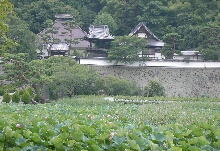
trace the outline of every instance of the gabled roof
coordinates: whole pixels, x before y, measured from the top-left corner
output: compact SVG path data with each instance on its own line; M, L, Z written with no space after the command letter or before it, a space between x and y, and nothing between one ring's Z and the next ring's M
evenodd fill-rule
M72 16L67 14L60 14L55 16L56 18L55 22L52 26L57 28L57 33L53 34L53 37L60 40L60 42L65 42L65 39L71 40L71 35L70 31L67 30L63 24L64 23L72 18ZM78 40L79 43L75 44L71 44L71 47L76 48L87 48L89 46L89 42L85 40L83 40L84 36L88 34L87 33L81 29L77 24L72 30L73 35L72 36L72 40ZM47 29L45 29L39 33L39 41L41 39L40 35L46 33ZM52 34L50 33L48 33L49 36L52 37Z
M143 28L147 34L151 36L151 39L148 39L148 37L146 38L150 41L148 41L148 45L153 46L164 46L165 43L163 42L156 36L151 32L149 28L147 28L145 24L143 23L145 22L141 22L131 31L132 32L128 35L131 36L138 34L138 32L139 32L141 28Z
M111 35L110 35L108 26L106 25L94 26L96 25L90 25L89 30L89 34L88 34L84 37L87 39L105 39L114 40L114 37Z

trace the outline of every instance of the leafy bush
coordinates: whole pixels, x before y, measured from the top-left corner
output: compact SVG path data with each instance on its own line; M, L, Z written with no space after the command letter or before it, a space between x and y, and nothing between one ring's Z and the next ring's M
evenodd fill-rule
M20 101L20 96L18 91L16 91L12 96L12 102L19 103Z
M117 78L113 76L108 76L101 79L102 84L101 85L103 86L101 86L103 90L104 90L107 95L136 95L136 93L138 93L139 88L135 85L136 84L128 80L124 79Z
M30 99L31 99L30 95L28 91L26 91L22 94L21 98L22 102L24 102L26 104L30 103Z
M72 97L75 95L87 95L96 94L97 92L97 81L100 77L95 71L90 69L86 66L80 65L73 65L75 66L64 67L55 72L53 78L50 79L52 80L48 85L50 93L50 99L57 99L67 97Z
M31 97L33 93L33 91L31 87L27 87L26 89L27 93L28 91Z
M19 95L23 95L24 94L24 90L22 89L19 90Z
M34 94L34 101L39 102L40 100L37 94Z
M11 99L11 95L10 97L9 93L5 93L3 96L3 98L2 102L4 102L9 103Z
M3 96L5 93L5 91L3 87L0 87L0 96Z
M165 90L163 86L157 81L150 81L148 87L147 85L144 89L144 96L148 97L161 96L165 96Z
M13 85L9 84L7 85L5 85L4 88L5 92L10 93L12 93L16 91L16 89Z

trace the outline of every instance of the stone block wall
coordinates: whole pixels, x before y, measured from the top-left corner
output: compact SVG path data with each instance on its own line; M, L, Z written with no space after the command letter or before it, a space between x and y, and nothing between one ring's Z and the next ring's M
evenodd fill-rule
M166 92L166 96L173 97L199 97L203 96L208 97L220 97L220 68L176 68L154 67L136 67L116 66L89 66L94 69L103 76L112 75L121 78L125 78L129 80L134 81L141 87L143 88L147 85L150 80L155 80L160 82L164 87Z

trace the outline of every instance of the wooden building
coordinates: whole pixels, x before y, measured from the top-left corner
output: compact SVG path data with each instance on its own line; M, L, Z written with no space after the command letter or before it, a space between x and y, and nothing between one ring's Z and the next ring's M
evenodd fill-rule
M99 25L101 26L90 25L89 29L89 33L83 38L86 40L90 43L90 47L85 50L89 53L89 57L105 57L107 56L107 52L110 47L110 42L114 40L114 37L111 35L110 34L109 29L107 25Z
M141 38L145 38L147 41L147 43L146 50L143 51L143 55L145 55L149 57L149 58L156 59L161 59L164 57L161 55L161 51L162 47L166 44L165 43L152 33L146 26L143 22L140 22L131 32L129 35L130 36L137 36Z
M65 56L69 56L70 54L70 46L66 43L59 43L55 44L55 43L51 45L50 45L48 49L49 50L48 53L49 51L49 56L56 56L60 55Z
M40 42L43 46L42 50L38 50L38 52L41 51L46 55L44 56L49 56L52 54L54 54L54 52L55 51L50 49L56 49L57 55L61 54L62 56L63 54L60 49L61 45L63 48L66 42L67 45L69 45L69 51L73 50L77 50L84 51L89 47L90 43L82 38L86 35L88 34L84 31L77 25L72 26L70 30L65 26L65 24L68 20L69 21L73 20L73 17L71 15L67 14L59 14L55 16L56 19L54 23L51 28L47 28L38 34L39 44ZM71 44L67 41L76 41L76 43L72 44ZM43 39L45 39L46 36L48 38L47 42ZM70 52L68 52L68 55L70 55ZM54 48L57 46L59 48ZM52 51L53 51L53 52L49 52ZM52 32L51 30L52 28Z

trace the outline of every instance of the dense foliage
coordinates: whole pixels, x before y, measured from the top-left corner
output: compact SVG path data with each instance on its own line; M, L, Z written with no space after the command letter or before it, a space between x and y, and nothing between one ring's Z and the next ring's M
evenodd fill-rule
M20 101L20 96L18 91L16 91L12 96L12 102L19 103Z
M0 87L0 96L3 96L5 94L5 90L1 85Z
M183 150L211 150L216 151L220 149L220 139L219 118L220 114L219 109L219 104L207 101L205 102L175 102L171 103L167 102L156 104L149 103L144 105L124 104L104 101L102 97L77 97L72 100L65 99L56 103L40 105L10 104L2 103L0 107L0 114L4 115L0 120L0 150L79 150L99 151L107 150L111 151L120 150L138 151L147 150L170 150L174 151Z
M68 57L50 57L49 59L39 60L27 61L29 60L27 54L21 53L17 54L5 54L4 61L6 62L4 65L4 73L3 78L8 80L13 86L17 88L22 88L24 91L26 88L26 86L30 86L36 95L37 94L41 101L41 102L45 102L45 98L42 91L43 85L46 85L53 81L52 80L54 76L55 73L60 69L64 68L65 66L67 67L71 67L76 64L75 61ZM31 101L32 101L33 104L35 102L32 97Z
M27 55L22 53L17 54L5 54L4 60L7 62L4 66L4 71L3 78L9 80L10 84L17 88L21 89L19 93L22 95L27 91L31 98L31 102L34 103L40 102L41 103L45 103L47 99L54 100L66 97L72 97L76 95L90 95L99 94L100 90L103 91L103 94L114 95L137 95L139 90L139 89L134 83L124 79L120 79L115 77L102 77L93 70L86 66L77 64L74 60L69 57L57 56L51 57L47 59L39 60L28 61ZM46 98L45 93L49 93L51 98ZM49 88L49 92L44 92L46 91L45 87ZM36 97L34 94L38 95L37 96L37 101L35 101Z
M163 86L157 81L150 81L148 85L144 88L144 96L149 97L161 96L165 96L165 90Z
M10 97L9 93L5 93L3 96L3 98L2 102L4 102L9 103L11 99L11 95Z
M139 89L135 83L125 79L115 78L117 77L111 76L110 75L100 79L99 83L100 81L100 90L103 90L104 92L104 94L109 95L117 96L118 95L124 95L129 96L138 95L138 92L141 92L140 87Z
M51 99L57 99L65 97L72 97L76 95L87 95L96 94L99 89L98 82L98 80L100 77L96 72L90 69L86 66L80 65L75 64L74 66L63 66L62 68L58 68L54 70L54 75L56 76L51 77L52 83L51 81L48 85L50 92Z
M25 103L26 104L30 103L31 99L31 97L28 91L26 91L22 94L21 99L21 101Z
M113 26L116 30L113 35L120 36L128 35L131 30L141 21L145 22L148 28L157 36L161 39L164 37L166 42L168 40L169 46L167 50L184 50L196 48L204 54L206 60L219 60L216 54L219 50L219 46L216 45L216 41L219 41L219 37L220 13L219 14L220 4L218 0L159 0L139 0L135 1L129 0L124 1L118 0L82 0L84 1L76 0L72 1L68 0L64 1L52 0L48 1L40 0L23 1L9 0L14 5L17 15L20 19L25 21L28 26L30 31L37 34L45 28L48 20L54 21L54 15L61 13L65 13L72 14L76 20L85 31L88 31L89 24L108 23L112 29ZM173 49L174 43L167 39L167 36L174 34L178 35L179 42L175 44L175 48ZM10 26L14 29L15 24L11 23ZM170 56L169 51L165 51L166 55ZM216 34L209 33L214 29ZM209 27L210 24L215 25L215 27ZM24 23L19 23L17 27L18 27ZM210 35L205 38L204 35ZM211 56L214 51L215 55Z
M139 55L141 55L143 50L146 46L146 40L143 39L135 36L131 37L132 36L119 36L118 35L112 43L111 51L110 49L108 56L108 59L111 60L115 61L115 65L116 64L121 62L126 64L128 63L132 63L138 60L139 60Z
M7 36L7 32L9 31L9 28L7 24L6 23L7 19L8 21L8 16L13 14L13 6L12 4L7 1L9 0L3 0L5 1L0 1L0 55L6 51L7 51L7 48L9 48L14 44L11 39Z

